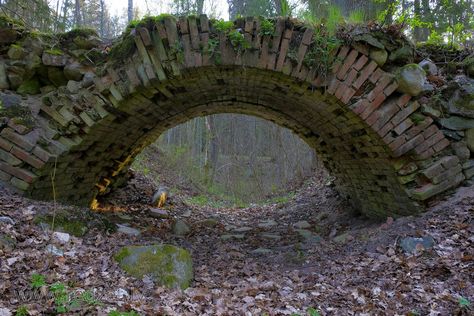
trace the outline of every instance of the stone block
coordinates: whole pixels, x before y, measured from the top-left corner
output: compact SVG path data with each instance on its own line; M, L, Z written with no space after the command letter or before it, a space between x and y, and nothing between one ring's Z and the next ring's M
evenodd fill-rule
M29 151L34 147L34 144L28 139L24 136L17 134L13 129L9 128L6 128L2 130L0 134L6 139L26 150Z

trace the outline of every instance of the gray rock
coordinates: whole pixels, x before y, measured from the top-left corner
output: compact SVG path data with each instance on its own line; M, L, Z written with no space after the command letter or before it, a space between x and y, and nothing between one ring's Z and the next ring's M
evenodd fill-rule
M101 42L99 38L95 36L78 36L73 39L73 41L77 46L80 49L89 50L93 48L98 46Z
M0 316L11 316L13 315L10 309L2 307L0 307ZM2 37L2 33L0 30L0 40Z
M131 236L138 236L142 233L139 230L125 225L120 224L116 224L117 226L117 232L118 232Z
M46 252L54 255L59 257L64 256L64 251L60 249L55 246L50 244L46 246Z
M426 104L422 104L421 107L422 114L426 115L432 118L436 118L436 119L440 117L441 116L441 112L439 110L435 109L432 107Z
M456 116L450 116L452 117L440 119L440 124L445 128L458 131L463 130L474 128L474 119L472 119Z
M428 59L425 59L419 63L420 67L424 69L427 74L432 75L437 75L438 73L438 69L436 65L432 61Z
M269 249L265 248L258 248L256 249L251 251L252 254L261 255L271 254L273 251Z
M15 44L12 44L9 49L7 53L8 57L13 60L21 60L26 54L25 50L20 46Z
M191 231L188 225L183 221L178 219L178 220L175 221L172 228L174 234L179 236L183 236L187 235Z
M296 223L293 226L298 229L306 229L311 228L311 224L310 224L306 221L300 221Z
M54 232L53 234L53 238L62 244L65 244L69 242L71 237L70 236L68 233L58 232Z
M258 225L258 227L266 229L268 229L278 225L278 223L272 219L268 219L268 220L261 222Z
M10 83L10 88L16 90L23 82L26 70L22 67L16 66L9 66L7 69L7 73L8 79Z
M81 82L70 80L69 80L66 87L67 87L67 90L72 93L78 93L82 86L81 87Z
M225 234L225 235L220 236L221 240L225 241L234 239L241 240L245 238L245 235L243 234Z
M213 218L208 218L198 222L202 225L208 227L214 227L218 225L219 225L219 221L217 219Z
M152 217L160 219L164 219L169 218L169 213L167 210L158 208L151 208L149 211L149 215Z
M42 56L42 54L44 50L45 44L41 38L42 37L35 37L29 36L23 41L22 45L25 49L26 50L36 55L37 56Z
M246 226L242 227L239 227L232 230L232 232L239 233L243 233L248 232L254 230L250 227L245 227Z
M425 249L431 249L435 244L435 240L430 236L424 236L420 238L414 237L409 237L403 238L400 242L400 246L404 252L410 254L415 254L417 245L421 245Z
M472 153L474 153L474 128L470 128L472 129L468 129L465 134L465 138L467 143L467 146Z
M8 77L7 76L6 67L3 61L0 61L0 89L9 89Z
M465 161L469 159L470 157L470 151L468 148L466 143L461 141L462 142L452 142L451 145L456 155L457 156L458 156L461 161Z
M277 234L263 233L259 235L261 236L261 237L265 239L276 240L280 240L282 237L281 236Z
M467 180L468 179L472 179L470 178L474 177L474 167L471 168L467 169L466 168L463 172Z
M94 83L94 78L96 77L94 73L90 72L85 72L85 73L82 80L82 86L85 88L87 88L93 85Z
M382 66L385 64L388 58L388 54L386 50L384 49L374 49L370 50L370 58L381 67Z
M141 279L147 275L153 278L153 280L160 285L170 288L179 288L183 290L190 286L193 276L192 259L190 254L187 250L171 245L152 245L148 246L131 246L123 247L114 257L121 268L134 277Z
M80 64L76 62L72 62L74 63L67 64L64 69L64 74L65 76L68 80L81 81L84 75L84 72L82 67L81 64Z
M333 238L333 240L334 242L344 244L352 240L353 238L350 234L346 232Z
M399 86L397 91L408 94L412 96L417 96L423 92L428 91L434 88L428 84L426 80L426 76L425 72L419 65L415 64L408 64L400 69L396 76Z
M15 225L15 221L11 218L6 216L0 216L0 222L3 223L13 225Z
M462 140L464 136L459 134L464 132L460 131L458 131L458 132L450 130L443 129L442 132L446 137L452 139L456 141L458 141Z
M55 51L53 52L49 51L44 51L42 55L42 61L44 65L49 66L62 67L66 65L67 63L68 57L64 53L60 53L60 51Z

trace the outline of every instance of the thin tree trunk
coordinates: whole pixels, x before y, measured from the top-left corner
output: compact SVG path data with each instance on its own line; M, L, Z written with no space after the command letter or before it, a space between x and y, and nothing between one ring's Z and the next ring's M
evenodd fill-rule
M133 19L133 0L128 0L128 22L130 23Z

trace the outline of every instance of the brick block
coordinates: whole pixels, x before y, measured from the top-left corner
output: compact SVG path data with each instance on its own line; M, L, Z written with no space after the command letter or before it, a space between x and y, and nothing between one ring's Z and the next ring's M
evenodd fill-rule
M43 167L45 163L39 159L35 157L32 153L27 152L15 146L14 146L11 151L12 154L19 159L34 167L35 168L39 169Z
M24 136L22 135L17 134L15 131L10 128L6 128L1 131L1 135L6 139L26 150L29 151L34 147L34 144Z
M38 146L36 146L33 150L32 152L36 157L40 159L44 162L48 162L50 159L54 157L55 156L51 154L42 148Z
M409 118L407 118L396 127L395 127L393 131L398 135L401 135L414 124L412 120Z
M8 141L5 139L1 137L0 138L0 148L3 149L8 152L10 151L13 145L13 144Z
M443 133L440 131L438 131L438 132L428 138L421 143L415 148L415 152L416 154L420 154L437 143L437 142L441 141L444 137ZM423 136L421 134L416 137L421 136Z
M4 163L0 162L0 170L11 175L16 177L28 183L32 183L35 179L36 177L37 176L27 170L16 167L11 166Z
M10 181L11 184L15 187L23 191L25 191L29 188L29 184L26 182L15 177L12 177Z
M0 161L3 161L8 164L13 166L17 166L21 164L23 162L10 153L5 151L2 149L0 149Z
M0 171L0 180L3 181L8 182L12 177L11 175L6 173L2 171Z
M448 139L445 138L443 139L433 146L433 150L436 152L440 152L441 151L450 145L450 143Z
M453 177L442 182L438 184L434 184L430 183L423 186L412 191L411 194L412 198L422 201L426 200L440 193L445 191L450 188L456 186L464 180L464 176L461 172Z
M361 55L357 61L353 66L354 70L358 70L357 71L361 70L363 66L367 63L368 59L367 56L363 55Z
M377 65L375 62L371 61L361 70L361 71L358 78L356 80L353 85L353 86L355 89L359 89L366 81L369 77L374 71L377 67Z
M394 151L394 156L397 157L398 157L412 150L419 145L424 141L424 139L422 135L418 135L404 144Z

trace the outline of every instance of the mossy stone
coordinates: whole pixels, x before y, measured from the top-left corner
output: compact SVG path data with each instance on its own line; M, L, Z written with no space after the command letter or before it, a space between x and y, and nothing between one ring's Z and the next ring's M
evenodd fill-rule
M426 80L426 74L424 70L417 64L408 64L401 68L397 74L396 78L399 84L398 91L404 93L408 94L412 96L417 96L425 90Z
M388 54L386 50L384 49L372 49L370 52L370 57L377 65L381 67L382 66L385 64L388 58Z
M20 86L17 90L18 93L23 94L35 95L40 93L40 84L38 80L34 78L32 78L22 83Z
M16 44L12 44L9 49L7 53L8 57L13 60L19 60L23 58L26 54L24 49L20 46Z
M57 231L68 233L74 236L79 237L84 236L88 230L87 223L78 219L73 219L64 214L59 214L55 216L51 215L37 216L33 221L41 226L47 226L47 228L52 227L54 222L54 230Z
M66 85L68 81L64 74L63 70L61 68L57 67L49 67L48 70L48 79L57 87Z
M137 278L141 278L145 275L151 275L157 283L168 288L179 288L183 290L189 287L193 277L192 260L191 256L187 250L171 245L163 245L137 246L127 246L122 248L115 254L114 258L118 263L121 268L131 275Z

